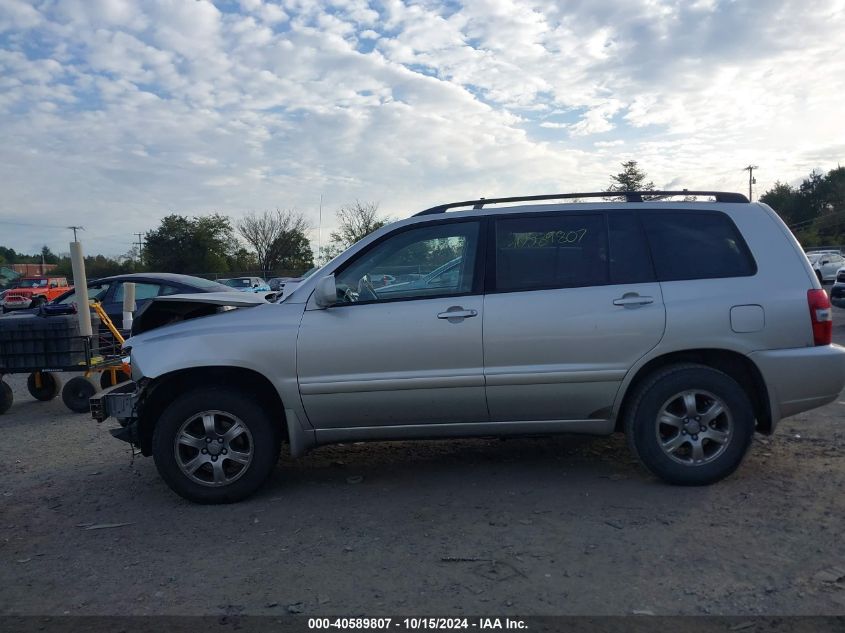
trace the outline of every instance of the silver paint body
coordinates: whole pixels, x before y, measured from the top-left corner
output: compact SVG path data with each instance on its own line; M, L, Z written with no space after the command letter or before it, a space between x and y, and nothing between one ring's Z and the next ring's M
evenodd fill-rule
M758 265L758 274L749 277L641 283L492 294L318 307L312 295L317 282L384 235L409 224L516 212L632 209L632 203L547 204L466 211L409 218L387 226L359 242L298 285L282 302L261 304L156 329L131 338L133 378L159 378L171 372L197 367L223 366L247 368L268 377L284 403L291 451L296 456L314 445L352 440L523 434L550 432L611 433L622 401L636 372L651 360L668 353L692 349L730 350L749 357L760 370L768 390L773 421L831 402L845 386L845 350L837 345L814 346L806 292L821 286L802 249L775 213L765 204L672 203L673 208L714 209L728 214L742 233ZM654 298L652 303L632 308L612 304L629 292ZM456 307L477 312L478 317L452 320L437 318L437 314Z

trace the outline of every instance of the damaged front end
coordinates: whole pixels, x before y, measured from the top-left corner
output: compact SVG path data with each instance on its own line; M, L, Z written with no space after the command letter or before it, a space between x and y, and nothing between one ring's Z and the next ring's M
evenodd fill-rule
M106 389L96 394L89 400L92 417L100 423L111 417L115 418L121 426L114 429L110 429L110 433L116 438L137 446L140 441L138 433L138 414L142 391L141 385L130 380Z
M146 376L143 370L144 363L133 362L137 356L133 349L148 347L147 352L155 357L159 351L155 346L149 348L147 333L156 330L152 337L158 337L159 328L177 332L180 327L194 328L184 322L268 303L264 297L249 293L232 292L228 293L209 293L165 296L156 298L139 311L133 322L132 335L124 347L124 352L129 355L132 379L97 393L89 400L92 417L100 423L111 417L117 420L121 427L109 430L112 435L137 447L142 446L141 427L144 401L151 390L151 379Z

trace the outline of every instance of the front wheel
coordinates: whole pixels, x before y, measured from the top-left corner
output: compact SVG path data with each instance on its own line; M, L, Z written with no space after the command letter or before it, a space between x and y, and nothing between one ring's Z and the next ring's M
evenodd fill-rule
M747 394L734 379L720 371L700 365L679 365L665 369L645 381L636 392L626 420L626 432L629 444L644 466L666 482L679 485L707 485L728 476L739 466L749 447L754 431L754 413Z
M152 446L153 455L158 471L174 492L194 502L212 504L237 502L251 495L266 481L279 458L281 438L278 425L249 393L208 387L191 391L178 398L164 411L154 430Z

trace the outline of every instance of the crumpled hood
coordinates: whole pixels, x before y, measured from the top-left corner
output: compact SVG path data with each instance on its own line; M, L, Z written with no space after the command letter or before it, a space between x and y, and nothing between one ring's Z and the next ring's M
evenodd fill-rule
M157 297L153 299L152 303L161 303L165 302L174 303L197 303L213 305L240 307L246 307L267 302L261 294L251 293L244 293L233 289L232 292L198 293L169 295Z
M132 331L133 338L146 332L164 327L172 327L180 323L202 317L207 317L237 309L247 308L268 303L263 295L234 291L230 292L200 293L173 295L157 297L144 306L134 317Z

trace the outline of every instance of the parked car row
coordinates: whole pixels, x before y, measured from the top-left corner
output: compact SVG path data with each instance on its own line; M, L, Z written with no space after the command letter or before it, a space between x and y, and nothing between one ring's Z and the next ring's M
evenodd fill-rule
M98 300L112 319L119 325L122 321L123 283L130 282L136 283L136 304L139 309L155 297L174 294L242 291L263 294L267 300L274 300L287 284L290 290L316 268L301 277L297 278L275 278L282 280L275 289L260 277L237 277L213 281L195 276L166 273L136 273L114 276L88 281L89 298ZM76 302L76 294L66 277L44 277L22 278L15 287L0 291L0 306L3 314L13 311L35 309L45 303L67 304Z

